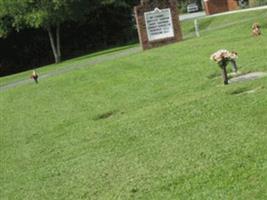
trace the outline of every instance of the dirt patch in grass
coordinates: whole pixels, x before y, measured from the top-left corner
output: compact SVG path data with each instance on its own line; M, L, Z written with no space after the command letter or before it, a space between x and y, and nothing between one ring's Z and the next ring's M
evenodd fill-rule
M250 88L242 87L243 88L238 88L234 90L229 92L230 95L238 95L246 92L250 90Z
M117 112L115 111L108 111L110 112L106 112L98 115L93 119L96 120L103 120L109 118L115 114Z

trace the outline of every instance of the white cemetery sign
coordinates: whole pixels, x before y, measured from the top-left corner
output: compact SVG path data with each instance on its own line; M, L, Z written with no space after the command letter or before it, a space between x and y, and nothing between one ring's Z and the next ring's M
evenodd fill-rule
M164 39L170 37L174 37L173 23L172 22L171 12L169 8L160 10L161 9L156 8L154 11L146 12L144 13L145 17L146 27L148 38L149 41Z

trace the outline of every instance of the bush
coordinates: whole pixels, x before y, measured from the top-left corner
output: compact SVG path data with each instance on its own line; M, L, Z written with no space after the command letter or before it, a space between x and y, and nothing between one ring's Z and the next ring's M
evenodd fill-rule
M256 6L260 6L267 5L267 0L254 0L250 1L250 6L252 7Z
M184 2L179 2L178 7L180 13L187 13L187 7L188 3L185 1L186 2L182 1Z

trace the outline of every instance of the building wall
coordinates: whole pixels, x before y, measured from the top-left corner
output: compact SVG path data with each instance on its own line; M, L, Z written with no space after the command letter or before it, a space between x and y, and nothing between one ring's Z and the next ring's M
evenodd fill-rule
M205 12L206 10L207 15L211 15L212 14L224 12L238 9L238 5L237 0L204 0L205 8Z
M228 10L230 11L235 10L239 8L237 0L229 0L227 1L228 5Z

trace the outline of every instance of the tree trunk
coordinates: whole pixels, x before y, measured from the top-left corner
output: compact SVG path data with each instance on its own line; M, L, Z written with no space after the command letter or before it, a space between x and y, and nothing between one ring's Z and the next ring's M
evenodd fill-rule
M57 49L58 61L61 62L61 50L60 35L60 24L57 24L56 32L57 44Z
M55 59L55 63L59 63L60 62L60 58L58 53L58 49L59 50L61 49L59 48L57 43L57 46L56 46L54 37L52 31L51 27L49 26L48 25L47 29L50 41L50 43L53 53ZM59 40L58 38L58 43L60 43Z

